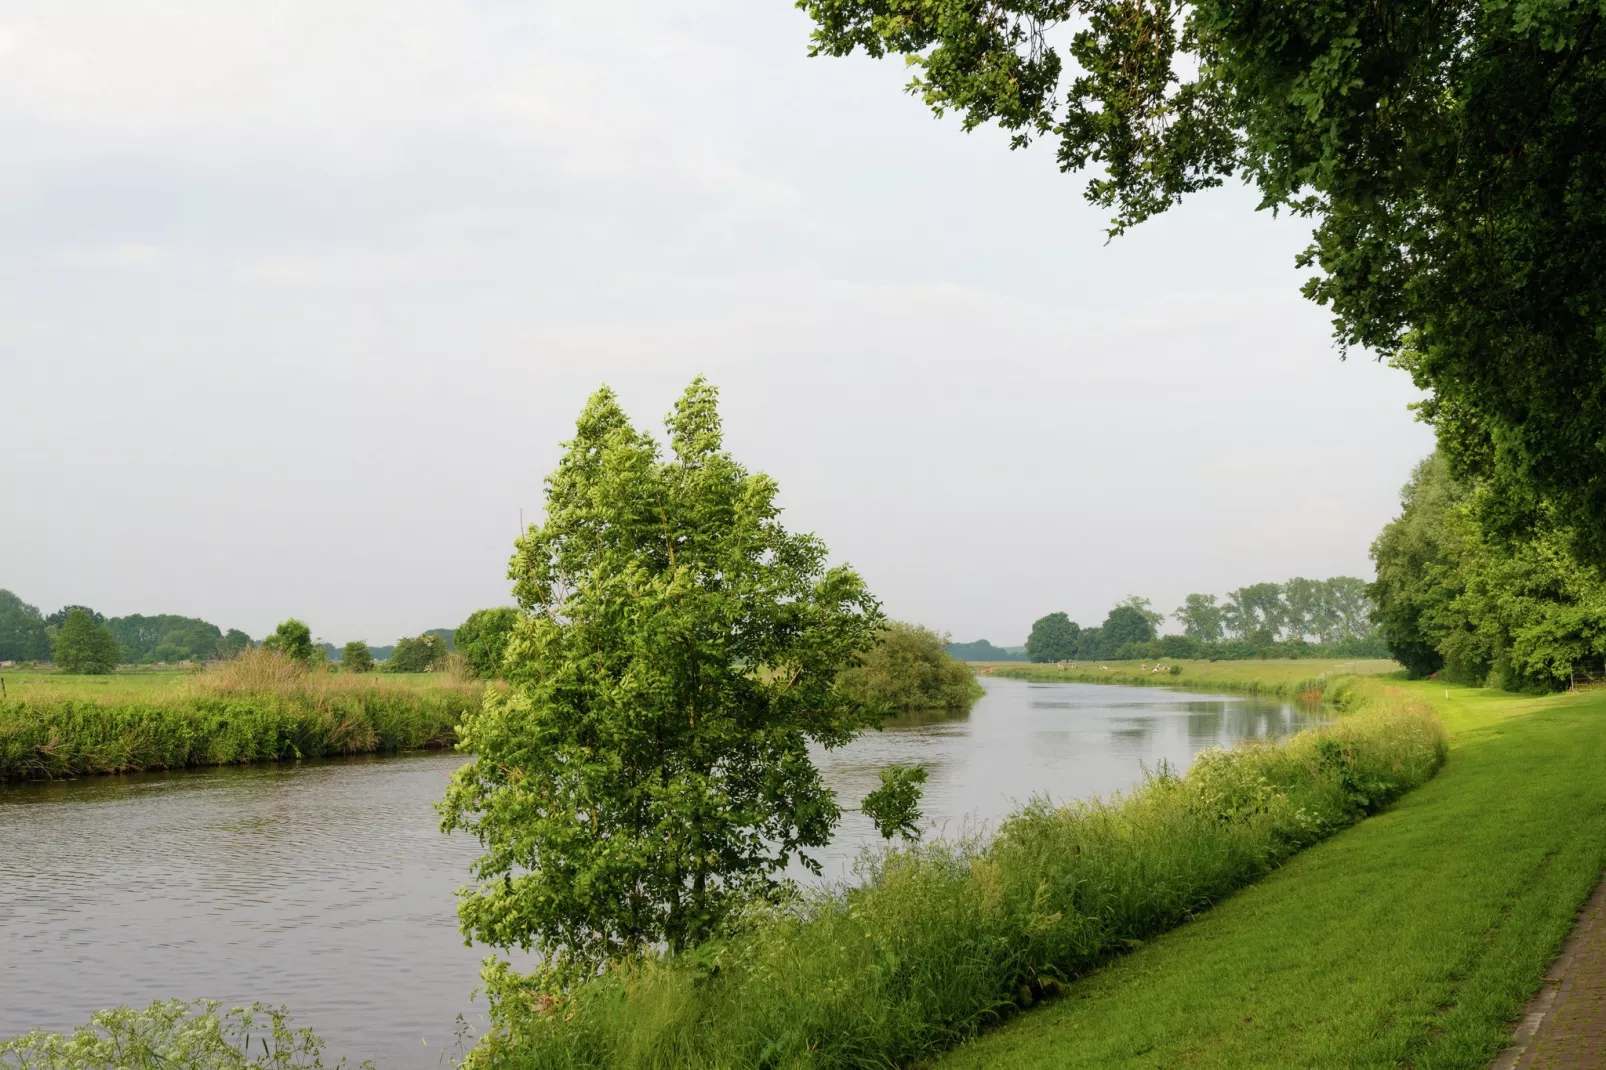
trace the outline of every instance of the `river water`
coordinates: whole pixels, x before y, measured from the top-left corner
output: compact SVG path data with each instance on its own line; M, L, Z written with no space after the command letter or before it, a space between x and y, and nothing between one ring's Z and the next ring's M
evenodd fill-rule
M381 1070L450 1064L459 1014L471 1029L483 1025L483 1002L469 1000L485 949L464 947L456 929L453 896L478 848L470 838L440 835L432 808L461 755L433 752L390 757L100 778L0 787L0 1037L37 1028L64 1029L83 1023L94 1009L174 997L288 1004L297 1023L323 1034L330 1054L372 1059ZM1280 702L1178 691L983 679L988 694L967 715L908 717L818 759L845 807L877 784L876 770L888 762L923 763L930 772L923 805L933 834L953 835L986 827L1035 794L1074 800L1130 788L1162 760L1181 770L1199 750L1248 738L1280 737L1308 723L1312 713ZM876 838L860 814L847 813L835 843L818 854L829 880L847 877L862 847Z

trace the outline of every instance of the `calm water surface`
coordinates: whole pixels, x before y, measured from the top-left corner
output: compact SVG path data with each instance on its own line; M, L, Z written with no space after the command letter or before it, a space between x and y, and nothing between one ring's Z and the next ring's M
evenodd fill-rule
M94 1009L176 996L289 1004L297 1023L320 1031L333 1054L372 1059L379 1068L431 1067L451 1060L458 1014L472 1025L483 1024L483 1003L469 1001L484 949L464 947L456 931L453 894L478 850L474 840L440 835L432 808L461 757L450 752L388 758L212 770L0 787L0 1035L81 1024ZM1278 702L1169 691L986 679L987 694L966 717L908 717L819 760L845 805L856 805L886 762L923 763L930 771L924 806L934 830L951 835L995 821L1036 793L1069 800L1126 789L1162 759L1181 769L1205 747L1286 734L1306 724L1311 714ZM837 841L819 855L829 878L842 878L873 834L859 814L848 813Z

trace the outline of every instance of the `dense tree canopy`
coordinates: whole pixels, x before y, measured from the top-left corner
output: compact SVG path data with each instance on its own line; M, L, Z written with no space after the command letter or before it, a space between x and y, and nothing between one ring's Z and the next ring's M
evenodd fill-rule
M399 639L385 664L385 671L399 673L418 673L430 671L448 652L446 643L436 631L422 633L418 636Z
M1063 612L1055 612L1046 615L1034 622L1026 643L1026 651L1028 660L1041 663L1063 661L1077 656L1081 628Z
M24 602L9 590L0 589L0 661L42 661L51 658L50 639L45 621L37 607Z
M304 622L292 617L278 624L274 633L267 637L262 644L264 648L277 652L303 665L311 664L316 653L310 629Z
M375 666L375 660L366 641L360 640L354 640L346 643L342 648L340 659L342 667L349 672L356 673L371 672Z
M935 110L960 112L966 129L994 121L1014 133L1017 147L1039 136L1056 140L1062 169L1097 168L1086 196L1113 211L1116 232L1164 210L1188 194L1238 175L1258 187L1264 206L1308 215L1317 227L1301 263L1318 267L1305 293L1333 310L1337 338L1399 362L1432 397L1423 408L1460 473L1483 478L1485 525L1569 529L1586 559L1606 562L1606 151L1606 59L1600 6L1563 0L1419 2L1364 0L1269 4L1230 0L973 0L797 0L815 22L815 53L903 53L917 72L910 88Z
M518 611L510 606L475 611L454 631L455 649L463 655L471 671L480 679L494 679L500 675L502 660L518 617Z
M1099 629L1101 646L1111 652L1108 657L1129 643L1143 643L1156 639L1158 623L1164 619L1163 615L1149 609L1149 600L1134 596L1112 608Z
M96 621L90 610L80 607L72 607L65 616L53 642L53 659L62 671L69 673L102 674L111 672L121 660L122 652L118 641L104 623Z
M1440 671L1459 681L1521 689L1547 689L1568 685L1578 665L1597 676L1606 666L1606 579L1597 567L1577 560L1565 529L1544 517L1520 539L1493 535L1485 528L1483 498L1492 493L1488 485L1459 480L1446 460L1437 453L1419 465L1402 494L1402 514L1383 529L1372 549L1378 576L1373 588L1379 625L1393 655L1418 676Z
M136 663L175 662L187 660L204 660L223 655L225 651L223 632L217 626L206 621L172 614L135 615L113 618L104 622L127 652L128 661Z
M699 379L686 391L669 419L669 455L630 422L608 389L593 395L547 487L546 520L519 539L511 570L521 614L502 666L509 689L489 691L483 709L464 718L460 746L474 758L455 774L443 805L443 827L470 829L486 847L459 907L464 933L494 946L536 948L546 984L561 985L658 944L682 950L710 936L745 902L778 894L787 862L829 842L841 810L810 757L810 745L839 746L876 720L877 711L840 689L838 675L873 646L884 622L877 603L855 571L827 565L827 548L814 536L790 533L780 524L775 481L747 470L724 450L714 390ZM911 777L898 773L869 808L895 826L906 816Z

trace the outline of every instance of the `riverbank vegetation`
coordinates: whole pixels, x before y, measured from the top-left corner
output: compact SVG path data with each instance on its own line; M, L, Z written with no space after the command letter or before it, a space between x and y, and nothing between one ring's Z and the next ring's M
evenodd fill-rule
M1445 757L1442 727L1422 703L1393 697L1330 726L1277 742L1204 753L1182 777L1163 769L1127 797L1057 807L1037 801L1010 818L991 841L898 848L866 860L862 884L804 897L787 906L751 911L717 940L682 955L634 955L566 993L533 992L503 968L488 972L496 1029L469 1056L472 1067L887 1067L933 1055L1067 986L1075 977L1194 916L1287 858L1429 779Z
M459 719L482 700L486 685L443 673L419 679L313 672L277 652L256 650L205 672L87 677L38 674L9 675L5 699L0 699L0 782L391 751L452 745Z
M286 1009L258 1004L226 1010L217 1002L171 1000L140 1009L123 1007L97 1012L88 1024L66 1035L39 1030L0 1042L0 1068L23 1070L272 1070L322 1070L324 1042L310 1030L294 1028ZM347 1066L344 1058L328 1066L333 1070Z
M881 632L876 646L863 656L862 664L842 671L838 677L839 686L854 698L896 712L941 709L969 709L984 693L971 667L949 656L945 637L921 626L893 621Z
M1361 690L1374 694L1390 688L1434 705L1450 732L1449 760L1436 778L1380 814L1291 859L1267 877L1180 927L1067 987L1062 996L932 1063L933 1070L976 1070L1004 1066L1033 1070L1122 1070L1183 1065L1209 1070L1256 1066L1396 1066L1485 1068L1501 1049L1606 866L1606 739L1606 691L1534 697L1443 684L1366 681Z
M1099 661L1041 665L1010 663L990 665L981 670L985 674L1041 682L1069 682L1147 686L1231 692L1300 701L1323 702L1344 710L1357 699L1356 684L1363 678L1376 678L1401 671L1399 664L1387 659L1330 659L1308 660L1270 659L1255 661L1197 661L1168 659L1162 662Z

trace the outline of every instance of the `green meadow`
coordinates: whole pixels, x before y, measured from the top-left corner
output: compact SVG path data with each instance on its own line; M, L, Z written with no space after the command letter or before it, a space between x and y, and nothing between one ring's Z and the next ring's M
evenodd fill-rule
M1450 731L1450 755L1439 775L1382 812L1289 859L1280 868L1193 919L1067 986L1062 995L930 1063L937 1070L1096 1067L1484 1067L1503 1046L1525 1000L1534 993L1606 862L1606 690L1535 698L1431 683L1373 683L1368 689L1393 691L1431 703Z

